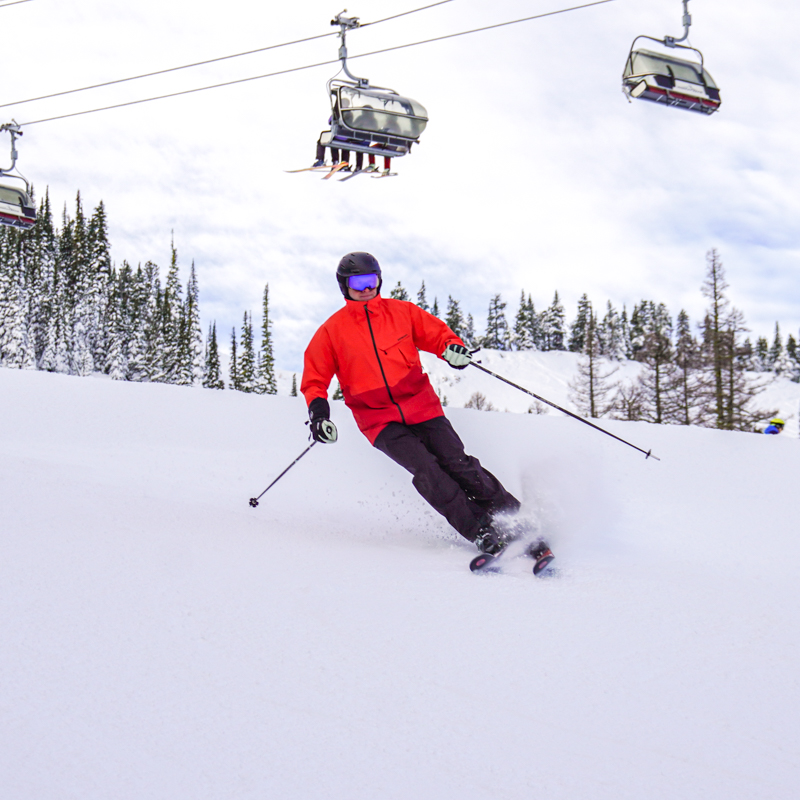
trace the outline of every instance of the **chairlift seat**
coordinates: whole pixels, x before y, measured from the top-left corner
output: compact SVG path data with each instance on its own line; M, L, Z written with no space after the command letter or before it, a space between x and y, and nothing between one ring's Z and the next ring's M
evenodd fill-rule
M366 88L340 83L331 88L333 114L331 122L331 141L333 145L353 151L395 158L408 154L413 143L417 143L428 122L427 110L416 101L401 96L389 89Z
M718 110L721 104L719 89L702 63L642 49L630 51L623 75L623 91L630 97L647 100L709 115Z
M36 221L36 210L28 194L20 189L0 183L0 225L14 227L24 230L28 230L33 227Z

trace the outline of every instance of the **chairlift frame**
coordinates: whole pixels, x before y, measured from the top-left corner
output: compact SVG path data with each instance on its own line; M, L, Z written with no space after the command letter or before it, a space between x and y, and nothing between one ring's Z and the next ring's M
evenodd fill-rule
M341 45L339 49L339 56L346 79L334 76L326 84L332 110L330 131L322 131L319 142L326 147L376 156L382 156L387 159L402 157L410 152L411 146L419 141L419 137L428 121L427 112L418 102L402 96L393 89L370 84L368 79L352 75L347 64L346 33L362 25L357 17L346 17L342 11L331 21L331 25L340 27ZM350 92L373 98L385 107L377 113L399 119L413 120L420 129L415 135L410 130L407 136L398 131L389 132L355 127L347 122L343 113L343 95ZM423 111L424 115L415 113L403 114L385 109L386 103L394 103ZM353 107L369 111L377 110L369 106Z
M0 196L0 225L14 227L24 230L29 230L36 223L36 210L31 197L31 188L29 183L16 167L18 152L16 148L16 139L23 134L20 126L13 120L11 122L0 125L0 132L7 131L11 137L11 166L7 168L0 168L0 190L5 189L18 196L18 204L12 201ZM15 185L10 185L3 182L8 178L22 181L25 185L24 191Z
M710 74L705 70L703 53L698 49L683 43L688 39L691 22L691 16L688 11L688 0L682 0L684 9L682 21L684 28L683 36L679 38L668 36L661 39L645 35L637 36L632 43L622 76L622 88L629 101L631 97L655 102L709 115L717 111L721 104L719 90ZM648 39L668 48L686 50L696 54L699 58L699 62L636 49L636 43L641 39ZM637 54L643 54L663 61L668 73L658 72L634 73L634 59ZM669 64L670 60L676 64L683 64L699 71L701 83L676 78Z

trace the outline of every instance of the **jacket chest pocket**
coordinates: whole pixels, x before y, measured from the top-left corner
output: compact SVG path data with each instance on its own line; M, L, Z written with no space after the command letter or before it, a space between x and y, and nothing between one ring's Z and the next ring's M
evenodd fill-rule
M390 361L400 361L404 363L408 366L413 366L415 360L416 350L410 335L406 333L401 336L395 341L387 345L383 345L378 348L382 358L385 358Z

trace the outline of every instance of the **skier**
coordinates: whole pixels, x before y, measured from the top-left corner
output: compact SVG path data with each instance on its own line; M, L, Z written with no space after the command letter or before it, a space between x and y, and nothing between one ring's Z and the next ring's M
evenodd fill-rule
M764 433L774 435L780 434L783 430L785 423L783 419L777 418L772 418L769 425L764 431Z
M334 443L339 436L330 416L327 392L334 373L338 378L346 405L350 408L358 425L371 444L413 474L413 486L463 537L475 543L481 552L494 555L504 549L510 537L494 523L494 514L518 512L521 503L475 458L466 454L461 440L446 417L427 375L422 370L418 350L434 353L456 369L467 368L472 356L462 340L442 321L410 302L380 297L382 280L379 262L369 253L353 252L342 258L335 273L346 304L318 329L305 352L301 390L308 404L312 436L320 443Z

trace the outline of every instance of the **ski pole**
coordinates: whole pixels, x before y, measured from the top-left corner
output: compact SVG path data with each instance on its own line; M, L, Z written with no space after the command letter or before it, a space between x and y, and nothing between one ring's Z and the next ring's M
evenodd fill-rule
M646 451L617 436L587 420L530 391L495 373L473 360L469 363L482 371L533 397L538 400L591 427L627 445L644 454L646 458L652 458L659 462L661 460L657 457L653 455L650 450Z
M249 505L254 508L259 505L258 500L281 478L317 443L316 440L311 442L312 443L279 474L261 494L256 497L251 498L249 501Z

